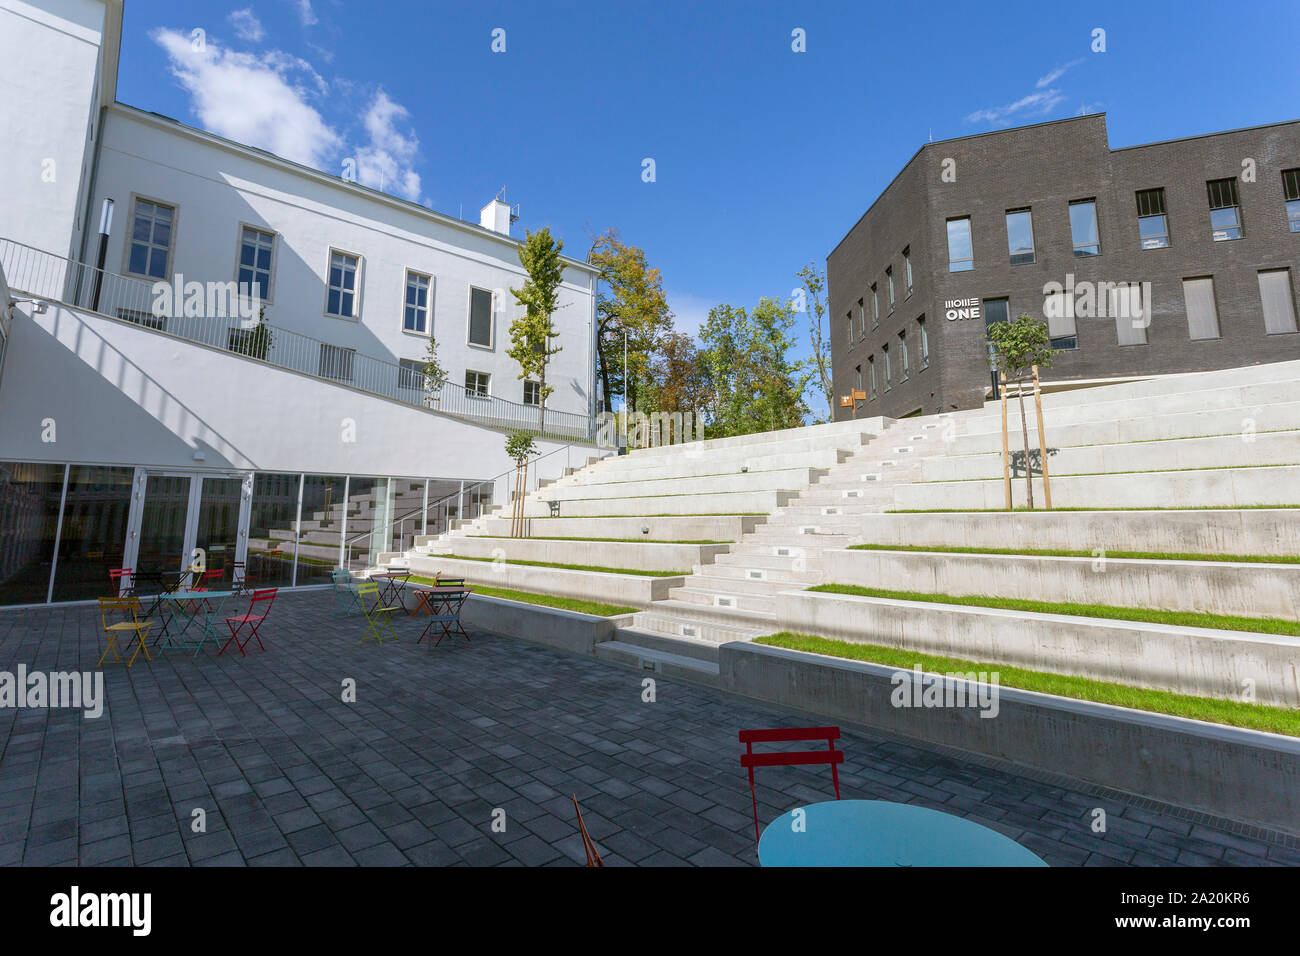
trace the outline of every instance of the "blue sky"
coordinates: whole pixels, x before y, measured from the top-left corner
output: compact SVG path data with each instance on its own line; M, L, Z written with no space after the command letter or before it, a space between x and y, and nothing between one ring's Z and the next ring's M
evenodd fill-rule
M1054 3L875 3L523 2L428 3L391 0L236 0L232 3L127 0L118 99L337 172L348 157L356 161L361 181L470 220L504 184L508 201L521 203L523 228L549 225L576 257L585 257L589 234L615 226L659 267L680 327L693 332L714 303L753 306L762 295L789 296L799 266L824 257L923 142L1105 110L1112 147L1286 120L1300 117L1300 2ZM205 52L191 57L193 30L204 30ZM806 53L791 50L794 29L806 31ZM1105 29L1106 52L1092 51L1094 29ZM505 53L491 51L496 28L505 30ZM656 182L641 179L644 159L654 159Z

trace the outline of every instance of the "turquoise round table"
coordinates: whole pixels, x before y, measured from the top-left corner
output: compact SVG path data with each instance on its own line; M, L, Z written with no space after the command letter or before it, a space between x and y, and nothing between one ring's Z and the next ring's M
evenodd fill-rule
M919 806L882 801L841 800L816 803L783 814L764 828L758 850L761 865L769 867L807 867L896 866L908 867L1047 866L1042 859L999 832L957 816Z

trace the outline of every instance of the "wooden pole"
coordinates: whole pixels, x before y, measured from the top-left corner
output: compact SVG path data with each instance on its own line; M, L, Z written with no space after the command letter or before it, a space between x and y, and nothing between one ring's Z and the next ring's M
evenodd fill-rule
M999 374L1001 402L1001 416L1002 448L1004 472L1005 506L1007 510L1012 510L1012 498L1008 443L1008 413L1007 406L1006 375L1004 371Z
M1041 399L1039 371L1038 366L1034 365L1032 369L1034 381L1035 404L1040 452L1040 457L1046 508L1050 510L1052 506L1048 461L1048 451L1045 440L1045 431Z

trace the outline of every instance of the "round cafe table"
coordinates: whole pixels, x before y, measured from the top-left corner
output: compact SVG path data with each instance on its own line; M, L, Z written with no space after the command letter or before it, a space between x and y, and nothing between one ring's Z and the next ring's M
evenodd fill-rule
M914 805L882 801L841 800L815 803L781 815L763 830L758 849L761 865L771 867L800 867L899 866L904 867L1047 866L1043 860L1001 833L951 814Z

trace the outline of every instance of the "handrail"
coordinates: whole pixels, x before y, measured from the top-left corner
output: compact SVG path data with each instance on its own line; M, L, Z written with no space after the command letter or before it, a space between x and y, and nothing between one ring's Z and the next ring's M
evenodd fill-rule
M285 369L490 427L555 438L592 441L598 421L588 415L526 405L495 396L481 396L446 380L430 382L421 369L365 354L269 323L269 339L252 334L253 323L239 316L237 296L206 295L202 310L212 315L155 315L155 282L120 275L0 237L0 263L11 289L171 336L217 348ZM234 286L224 281L201 284L205 288Z

